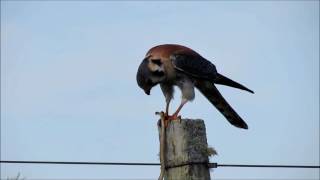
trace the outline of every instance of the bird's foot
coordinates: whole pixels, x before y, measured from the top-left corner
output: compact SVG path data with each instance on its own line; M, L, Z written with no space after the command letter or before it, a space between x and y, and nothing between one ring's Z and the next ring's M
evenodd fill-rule
M167 114L169 113L160 112L156 112L156 115L160 115L161 119L158 122L158 126L162 127L161 126L161 120L163 117L164 121L164 126L165 128L169 126L167 125L171 122L169 121L179 121L180 124L181 122L181 118L180 114L179 117L177 114L169 115Z
M181 116L179 115L180 116L176 115L167 115L166 114L165 119L171 121L177 120L181 121Z
M166 114L165 119L165 127L167 127L170 121L179 121L180 124L181 122L181 118L180 114L179 116L176 114L170 115Z

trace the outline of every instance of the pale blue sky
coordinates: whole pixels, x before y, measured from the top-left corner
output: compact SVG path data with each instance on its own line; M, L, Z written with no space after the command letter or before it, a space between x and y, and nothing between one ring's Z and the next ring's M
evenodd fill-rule
M222 94L250 126L248 131L234 128L224 118L201 94L197 92L196 99L182 110L183 117L204 119L206 123L208 143L220 153L211 162L245 164L286 164L319 165L319 1L264 1L172 2L164 1L160 2L130 1L119 2L97 1L53 1L45 2L1 1L1 160L95 161L158 162L158 141L155 112L163 109L165 105L163 97L159 87L153 89L150 96L146 96L136 84L135 78L137 67L150 47L164 43L176 43L191 47L215 64L219 72L247 86L255 91L254 95L231 88L219 86ZM28 179L78 178L87 179L99 178L107 179L120 178L125 179L150 178L157 179L160 167L134 167L51 165L1 165L1 178L14 176L19 172ZM223 179L231 178L244 179L319 179L319 170L311 169L285 169L219 168L212 172L213 177ZM173 109L178 105L180 93L177 91Z

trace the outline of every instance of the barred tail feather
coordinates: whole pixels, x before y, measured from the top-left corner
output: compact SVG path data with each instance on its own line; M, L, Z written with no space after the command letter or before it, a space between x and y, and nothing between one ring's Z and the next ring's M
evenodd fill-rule
M228 103L223 97L221 94L212 82L205 80L198 80L196 86L203 95L218 109L231 124L239 128L248 129L248 125L245 122L235 111Z

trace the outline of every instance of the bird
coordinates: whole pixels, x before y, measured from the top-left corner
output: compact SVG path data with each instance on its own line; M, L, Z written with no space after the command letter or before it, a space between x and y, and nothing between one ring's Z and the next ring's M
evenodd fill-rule
M218 72L215 65L190 48L182 45L174 44L160 44L149 49L138 68L136 78L138 86L149 96L152 88L159 84L165 99L166 104L165 111L166 122L179 119L179 113L185 104L190 101L193 101L195 97L195 88L199 90L209 101L227 119L229 123L238 128L248 129L248 125L228 103L219 91L215 85L216 84L228 86L250 92L251 93L255 93L243 85L228 78L219 73ZM181 90L181 103L175 112L171 115L169 115L169 105L173 98L175 85Z

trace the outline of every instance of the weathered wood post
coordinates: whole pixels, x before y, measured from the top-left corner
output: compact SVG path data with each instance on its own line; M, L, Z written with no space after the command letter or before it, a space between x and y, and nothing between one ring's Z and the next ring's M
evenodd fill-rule
M183 119L180 121L171 121L165 131L165 145L164 158L166 169L164 176L164 180L210 180L209 168L207 164L209 161L209 155L206 134L206 130L205 125L203 120L198 119L194 120L190 119ZM159 128L159 133L161 136L161 128Z

